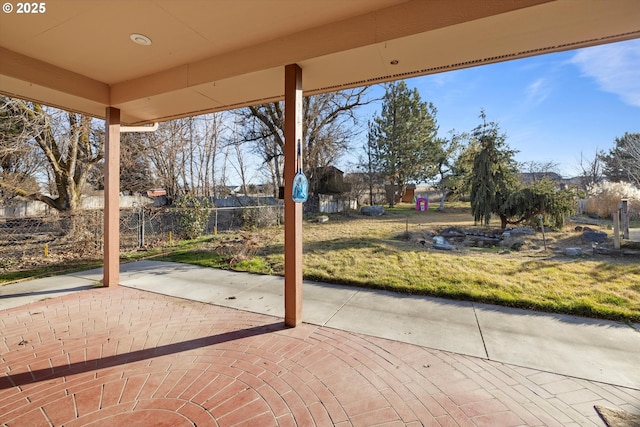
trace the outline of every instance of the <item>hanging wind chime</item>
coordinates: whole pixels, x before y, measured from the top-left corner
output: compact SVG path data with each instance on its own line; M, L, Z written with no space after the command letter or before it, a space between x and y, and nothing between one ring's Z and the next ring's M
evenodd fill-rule
M300 139L298 139L297 144L297 162L298 170L293 180L292 193L292 198L295 203L303 203L307 201L308 195L308 181L302 170L301 143Z

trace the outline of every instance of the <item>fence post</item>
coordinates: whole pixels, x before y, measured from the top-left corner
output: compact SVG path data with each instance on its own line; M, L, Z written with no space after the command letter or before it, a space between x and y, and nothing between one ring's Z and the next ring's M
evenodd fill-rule
M137 233L137 244L139 248L143 248L145 244L144 225L144 209L141 205L139 209L136 213L137 223L136 229Z
M539 215L538 218L540 222L541 232L542 230L543 242L545 251L547 250L547 246L545 230L544 226L543 215Z
M613 215L614 243L614 248L616 249L620 249L620 211L618 211L611 214Z
M622 223L621 225L623 237L624 239L629 240L629 226L630 228L629 222L628 199L622 199L621 208L621 217Z
M102 231L103 218L101 215L101 211L95 209L94 214L94 220L93 224L94 224L93 228L94 232L94 249L98 250L102 248L102 241L103 229Z

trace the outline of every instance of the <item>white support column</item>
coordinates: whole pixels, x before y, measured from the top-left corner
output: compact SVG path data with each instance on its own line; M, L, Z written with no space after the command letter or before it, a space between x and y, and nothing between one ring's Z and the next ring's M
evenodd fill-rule
M103 286L117 286L119 282L119 198L120 174L120 109L107 106L106 113L104 184L104 217L103 278Z
M284 157L284 190L285 208L284 213L285 263L285 288L284 292L285 300L285 326L294 327L302 322L302 204L294 202L292 198L293 181L297 171L297 141L302 139L302 69L296 64L292 64L285 67L285 107L284 134L285 138Z

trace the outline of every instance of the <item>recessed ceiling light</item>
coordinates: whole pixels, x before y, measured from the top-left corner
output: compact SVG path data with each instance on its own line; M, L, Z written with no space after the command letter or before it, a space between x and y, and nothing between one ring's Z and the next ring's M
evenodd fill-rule
M149 46L152 42L151 39L144 35L136 33L134 33L130 35L130 39L135 43L139 45L145 46Z
M400 62L398 60L394 59L395 60L391 60L390 63L392 65L396 65Z

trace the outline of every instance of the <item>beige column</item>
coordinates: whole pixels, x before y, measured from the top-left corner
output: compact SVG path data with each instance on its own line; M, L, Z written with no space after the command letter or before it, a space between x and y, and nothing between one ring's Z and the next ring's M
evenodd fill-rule
M285 109L284 134L285 138L284 157L284 198L285 202L284 221L285 257L284 261L285 273L285 326L294 327L301 323L302 317L302 204L294 202L292 198L292 187L294 178L297 171L297 141L302 139L302 69L296 64L292 64L285 67Z
M119 201L120 171L120 110L112 107L106 107L106 125L104 179L104 231L103 264L104 262L103 286L117 286L119 282Z

